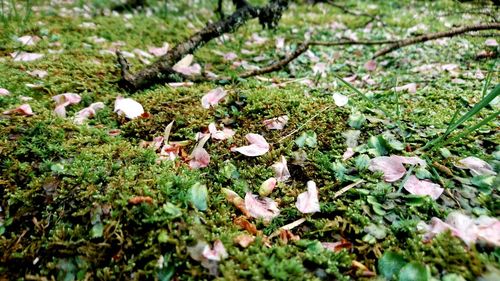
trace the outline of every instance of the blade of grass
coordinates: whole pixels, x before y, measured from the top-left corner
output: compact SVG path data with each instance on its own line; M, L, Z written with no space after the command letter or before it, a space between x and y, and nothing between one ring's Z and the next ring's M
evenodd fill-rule
M440 143L451 133L455 130L463 123L467 121L480 111L482 109L487 106L490 102L500 94L500 84L498 84L493 90L476 104L475 103L474 107L465 114L457 121L450 126L445 134L432 141L427 143L421 150L425 150L430 149Z
M442 146L453 142L466 136L484 125L496 118L500 115L500 110L490 115L486 118L479 122L473 126L470 127L466 130L447 140L440 144L437 144L435 148L438 148Z
M340 80L344 85L353 91L357 94L364 100L374 107L380 109L388 118L393 119L392 115L390 114L382 108L378 108L378 106L371 100L367 97L363 93L353 86L348 82L343 79L337 75L335 74L333 74L333 76Z

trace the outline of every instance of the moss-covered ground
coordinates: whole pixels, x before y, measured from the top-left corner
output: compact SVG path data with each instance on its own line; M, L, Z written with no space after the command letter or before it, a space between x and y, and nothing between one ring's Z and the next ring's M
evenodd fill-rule
M416 225L433 217L444 218L455 209L472 216L500 216L498 186L473 186L469 172L455 168L454 161L469 156L480 157L498 170L500 157L498 126L496 118L464 137L426 155L428 163L440 163L421 172L447 189L438 200L409 195L396 184L385 183L380 174L367 170L367 160L377 154L377 136L391 134L395 141L385 147L385 154L409 155L444 132L457 107L463 114L482 98L487 73L493 74L487 93L498 83L498 48L484 43L487 38L500 39L498 34L460 36L407 47L377 60L377 70L370 72L363 65L380 46L314 47L282 71L263 76L278 82L289 81L279 86L267 79L251 78L243 80L213 82L181 87L160 85L132 94L121 89L117 84L120 74L113 55L101 51L123 42L119 49L130 51L180 42L216 18L214 1L152 1L148 10L115 15L106 10L110 1L40 1L27 5L22 1L3 1L0 35L0 87L10 90L10 96L0 96L0 112L28 103L35 114L31 116L0 116L0 280L108 280L115 279L205 280L334 280L376 278L378 260L386 251L398 252L406 260L424 265L433 278L463 278L473 280L500 267L500 250L483 245L469 246L447 232L424 244ZM215 53L235 52L239 59L261 67L286 53L275 48L275 38L285 37L285 47L293 49L306 33L314 39L334 41L348 35L374 40L443 30L453 26L491 21L498 11L488 5L442 0L428 1L346 1L348 8L381 17L367 27L368 17L350 15L328 5L292 4L275 30L263 30L255 20L222 40L211 42L195 53L195 61L206 69L225 76L243 71ZM243 197L248 190L256 194L262 182L275 174L271 167L283 154L288 160L291 180L279 184L270 196L278 202L281 214L270 222L250 220L260 232L253 244L243 249L232 240L246 231L235 222L242 213L224 198L221 188L230 188ZM206 148L212 158L208 167L194 170L181 158L158 163L156 152L140 144L161 135L169 122L175 121L170 138L175 141L190 140L184 151L189 154L195 144L195 133L205 130L210 122L223 123L237 131L232 140L208 142ZM189 256L187 249L201 240L211 243L220 238L228 252L228 258L220 261L216 277ZM301 214L294 205L298 194L305 191L309 179L318 184L321 212L310 215ZM229 148L244 145L246 133L261 133L271 145L270 151L261 157L249 157L233 152ZM142 104L149 116L128 120L112 112L116 96L131 97ZM55 117L53 96L68 92L79 93L83 101L67 108L67 118ZM196 182L208 186L208 209L200 212L192 205L189 190ZM230 95L214 109L203 109L199 99L209 91L221 85ZM93 102L102 102L107 106L82 125L75 125L70 117ZM341 160L347 147L343 132L356 129L360 131L358 152L352 159ZM304 217L306 221L290 231L301 239L293 241L271 236L278 228ZM262 120L287 114L291 120L283 130L267 131ZM44 58L30 62L15 62L9 55L16 51L43 53ZM353 246L336 253L322 248L318 242L337 242L345 239ZM354 86L367 95L369 102L343 85L335 76L345 77L357 75ZM467 127L498 110L498 99L466 123ZM36 35L42 39L33 46L23 46L14 39L24 35ZM304 133L316 136L317 143L301 147L294 141ZM333 92L349 96L348 106L334 106ZM416 82L417 92L395 92L394 87ZM314 59L327 64L324 75L313 75ZM360 179L364 182L335 198L336 191ZM153 203L130 204L130 198L148 195ZM268 39L262 44L246 43L255 33ZM45 78L35 78L26 72L38 69L49 72ZM134 71L144 66L137 56L129 59ZM431 72L414 71L418 67L431 64L435 66ZM456 63L455 74L439 67ZM357 126L353 120L356 114L368 118ZM489 56L477 57L486 50ZM227 0L227 13L232 8Z

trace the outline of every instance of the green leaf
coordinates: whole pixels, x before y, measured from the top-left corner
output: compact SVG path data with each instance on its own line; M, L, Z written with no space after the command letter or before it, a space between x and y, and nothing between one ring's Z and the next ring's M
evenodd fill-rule
M355 112L349 116L348 123L348 125L356 129L360 129L365 122L366 121L366 117L362 113L358 112Z
M190 189L190 199L192 203L197 209L201 211L205 211L208 207L207 206L208 191L206 185L200 184L202 183L196 182Z
M358 170L366 170L369 166L370 159L368 155L363 154L358 156L355 159L355 165Z
M475 186L481 191L488 194L491 193L491 190L494 185L495 180L496 176L490 175L476 175L478 176L474 176L471 180L471 183Z
M407 262L405 260L402 255L390 251L386 251L383 256L379 259L378 264L378 270L380 274L381 275L387 279L390 280L402 269Z
M398 280L401 281L427 281L429 280L426 268L425 266L419 263L415 262L411 262L407 264L400 270Z
M303 132L295 141L295 142L299 148L304 148L302 147L307 146L311 148L315 147L317 144L317 136L315 132L314 132L308 131L310 132Z
M97 222L99 223L94 224L91 230L91 237L94 238L98 238L103 236L103 231L104 227L102 223L101 222Z
M380 156L387 155L388 153L389 148L387 143L385 139L380 135L376 136L369 137L368 144L371 149L368 151L370 152L375 156Z

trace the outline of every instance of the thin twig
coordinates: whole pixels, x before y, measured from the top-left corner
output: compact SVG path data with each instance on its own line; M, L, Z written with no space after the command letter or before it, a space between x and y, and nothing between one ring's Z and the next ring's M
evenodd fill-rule
M500 30L500 23L483 23L483 24L464 26L452 29L447 31L441 32L432 33L401 40L376 52L373 57L375 58L379 57L406 46L446 37L451 37L459 35L465 33L475 31L486 30L490 30L494 29L496 30Z
M340 196L344 193L351 189L351 188L355 187L364 182L362 179L358 181L348 185L338 191L334 194L333 199L334 199Z

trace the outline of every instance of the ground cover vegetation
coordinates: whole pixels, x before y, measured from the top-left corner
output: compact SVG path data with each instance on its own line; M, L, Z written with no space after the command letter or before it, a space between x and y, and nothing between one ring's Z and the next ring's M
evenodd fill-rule
M498 114L500 106L498 78L498 9L494 2L420 1L129 1L124 6L116 1L3 1L0 10L0 279L11 280L359 280L497 280L500 273L499 177L500 155ZM225 30L200 43L191 44L199 31L206 30L208 22ZM249 17L242 23L236 19L245 12Z

